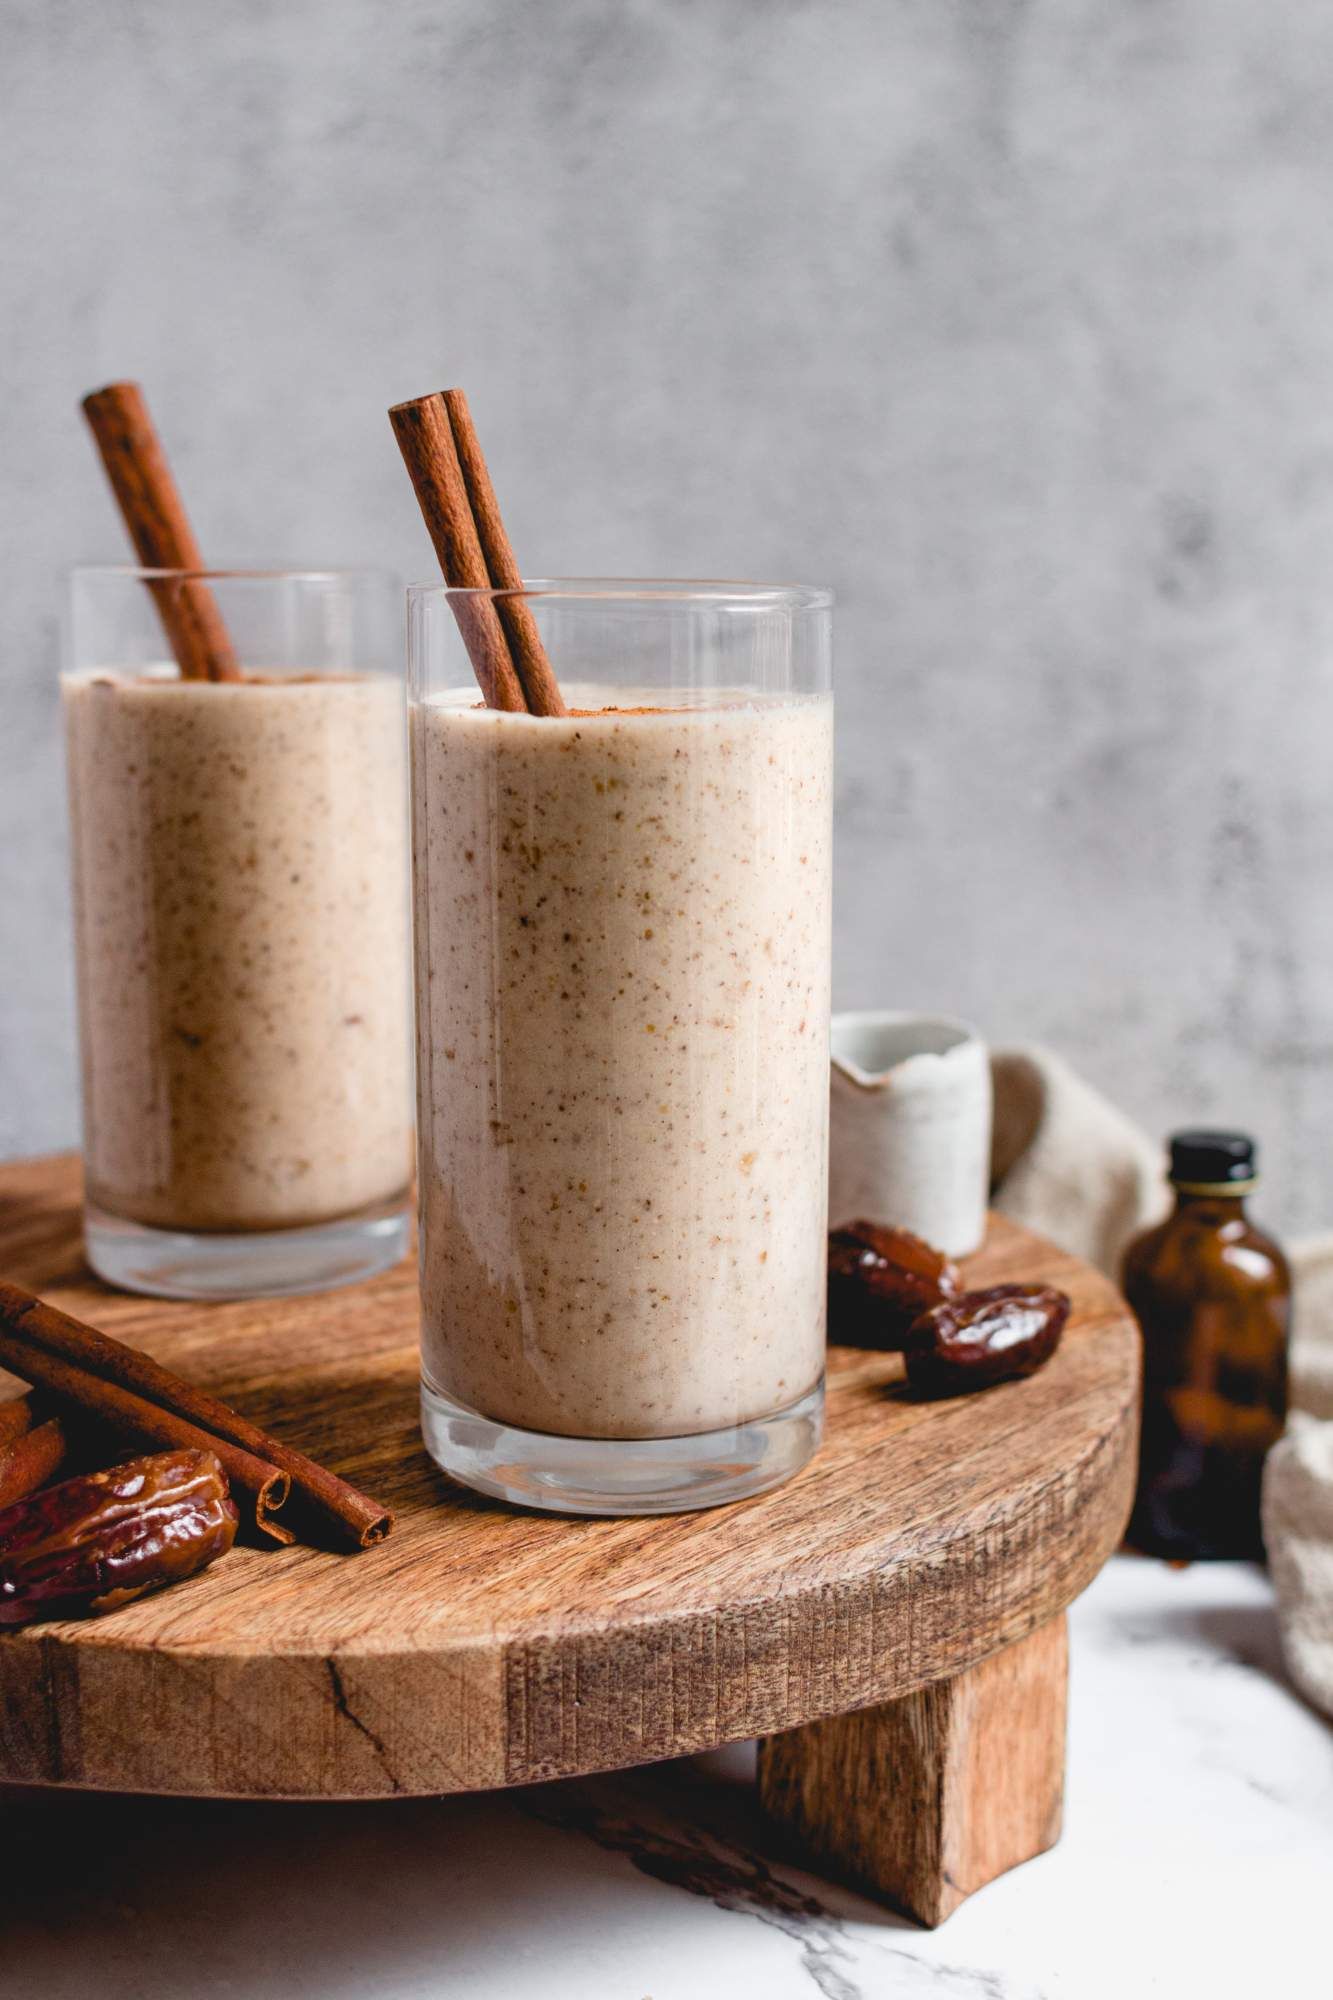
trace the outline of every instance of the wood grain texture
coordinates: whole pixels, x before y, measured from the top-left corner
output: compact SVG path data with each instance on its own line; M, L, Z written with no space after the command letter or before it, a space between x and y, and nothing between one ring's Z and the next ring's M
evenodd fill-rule
M761 1802L797 1844L802 1861L887 1901L933 1927L971 1894L1007 1870L1051 1847L1059 1837L1063 1795L1067 1681L1067 1621L1062 1613L1027 1637L954 1676L889 1703L786 1732L761 1744L758 1769Z
M450 1487L423 1453L417 1428L416 1275L410 1262L362 1286L309 1298L192 1307L116 1294L89 1277L77 1243L77 1163L64 1157L0 1168L0 1272L156 1355L393 1506L399 1525L385 1544L348 1558L307 1549L239 1549L198 1578L97 1621L43 1626L0 1638L0 1778L21 1782L248 1796L376 1796L482 1788L649 1762L892 1700L972 1665L1054 1617L1086 1586L1118 1541L1131 1499L1137 1429L1138 1335L1120 1298L1101 1276L999 1218L967 1273L973 1283L1044 1279L1070 1290L1076 1309L1058 1356L1036 1376L971 1399L924 1405L905 1400L897 1357L832 1350L828 1441L814 1462L782 1490L730 1509L643 1521L567 1521L506 1510Z

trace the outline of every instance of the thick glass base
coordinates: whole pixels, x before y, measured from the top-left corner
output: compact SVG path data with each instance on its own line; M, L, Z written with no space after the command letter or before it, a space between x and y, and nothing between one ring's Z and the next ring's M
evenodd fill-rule
M405 1197L356 1215L302 1228L229 1234L162 1230L117 1217L88 1202L84 1212L84 1237L88 1263L99 1277L116 1287L157 1297L197 1300L220 1300L304 1294L348 1285L388 1269L406 1255L409 1243L409 1209Z
M765 1493L794 1475L815 1453L822 1437L824 1389L822 1381L798 1402L769 1417L690 1436L644 1440L585 1439L537 1433L490 1421L456 1404L423 1380L421 1395L422 1429L427 1450L444 1472L463 1485L514 1504L564 1514L610 1516L654 1515L705 1509Z

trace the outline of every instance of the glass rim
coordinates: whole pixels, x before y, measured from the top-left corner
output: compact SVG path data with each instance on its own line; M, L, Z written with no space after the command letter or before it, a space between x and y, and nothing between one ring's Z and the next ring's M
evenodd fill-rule
M396 572L381 566L364 564L329 567L292 566L267 568L244 566L209 568L181 568L141 566L130 563L77 563L66 566L63 573L67 581L102 578L119 578L142 582L174 581L221 582L230 580L284 582L294 581L321 582L377 578L393 584L397 581Z
M434 597L449 600L488 600L543 599L579 603L640 604L657 602L761 610L787 609L810 613L831 609L835 599L831 589L821 586L720 579L559 577L525 579L520 588L463 588L426 580L407 585L407 598L414 603Z

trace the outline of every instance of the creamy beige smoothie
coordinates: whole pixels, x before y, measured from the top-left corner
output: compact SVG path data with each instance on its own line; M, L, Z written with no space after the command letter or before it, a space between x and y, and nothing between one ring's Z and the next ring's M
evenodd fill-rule
M112 1215L184 1232L268 1230L320 1223L402 1195L409 1177L410 1096L401 688L387 677L252 678L231 684L181 680L168 668L131 678L97 672L64 679L84 1091L87 1196Z
M650 1438L704 1432L786 1409L820 1381L824 1352L832 719L828 698L743 696L708 706L633 712L661 696L565 688L571 704L619 709L558 719L495 713L462 694L418 705L412 725L424 1376L443 1395L490 1418L535 1431L596 1438Z

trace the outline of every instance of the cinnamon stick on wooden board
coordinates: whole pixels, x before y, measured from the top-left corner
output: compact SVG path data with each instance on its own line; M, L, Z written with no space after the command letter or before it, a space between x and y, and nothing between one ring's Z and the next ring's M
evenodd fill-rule
M38 1425L52 1411L42 1405L40 1398L29 1394L0 1401L0 1450Z
M291 1543L295 1535L274 1518L290 1492L289 1476L173 1413L46 1350L16 1330L10 1294L27 1299L16 1287L0 1286L0 1364L51 1393L59 1400L125 1440L158 1448L212 1451L221 1461L238 1504L243 1496L253 1526L279 1542ZM31 1301L42 1313L54 1311Z
M462 391L451 390L393 405L388 414L447 584L453 591L522 591L522 579L506 535L488 471ZM522 598L453 598L452 605L487 707L545 715L562 715L567 712L530 610Z
M49 1397L30 1393L0 1401L0 1509L28 1495L49 1481L70 1456L71 1440Z
M69 1446L64 1426L58 1418L53 1417L0 1445L0 1510L26 1497L51 1480L60 1469L68 1456Z
M232 1485L253 1506L256 1525L272 1538L290 1543L299 1527L310 1539L344 1548L365 1548L385 1537L394 1523L391 1513L325 1468L260 1429L217 1398L171 1373L145 1354L52 1307L16 1285L0 1281L0 1363L135 1438L170 1448L181 1446L215 1451Z
M82 404L141 566L147 569L201 572L205 565L169 465L138 384L122 380L87 395ZM228 631L209 586L197 576L146 578L183 679L239 680L242 676Z

